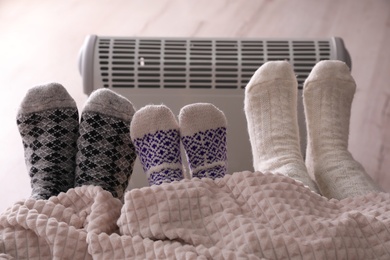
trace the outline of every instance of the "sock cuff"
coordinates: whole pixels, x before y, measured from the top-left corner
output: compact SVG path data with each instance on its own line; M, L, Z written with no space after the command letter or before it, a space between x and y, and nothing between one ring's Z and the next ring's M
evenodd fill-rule
M167 106L163 105L148 105L138 110L134 115L130 127L130 132L132 140L143 137L147 134L153 134L158 131L177 130L180 128L173 113Z
M83 109L83 113L88 112L95 112L109 116L118 118L127 122L130 122L135 112L133 104L126 98L108 89L101 88L95 91L91 94L86 103Z
M225 114L215 106L209 103L197 103L195 104L187 105L181 109L179 116L180 131L182 136L189 136L199 132L203 132L210 129L215 129L221 127L227 127L227 120Z
M152 167L145 172L147 176L148 177L154 173L159 173L163 171L164 169L179 170L183 171L183 167L181 163L162 163L162 164Z
M191 169L192 174L195 175L199 172L201 171L210 169L218 166L223 167L227 167L227 162L225 161L218 161L208 164L204 164L197 167Z
M56 109L61 108L71 108L78 109L74 100L67 91L61 84L57 83L48 83L50 84L40 85L29 89L22 101L17 114L26 114L40 112L40 111Z

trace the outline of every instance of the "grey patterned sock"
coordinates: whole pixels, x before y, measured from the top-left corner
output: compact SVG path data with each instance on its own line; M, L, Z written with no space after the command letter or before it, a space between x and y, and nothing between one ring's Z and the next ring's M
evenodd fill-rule
M75 156L77 151L76 143L78 135L78 112L75 102L62 85L55 83L39 86L33 88L28 91L22 102L17 115L17 123L19 131L21 135L24 148L26 165L31 179L32 192L31 197L38 199L47 199L52 196L58 195L61 192L65 192L74 185Z
M100 186L104 189L111 192L113 196L122 199L132 173L136 155L130 136L130 124L134 111L133 105L125 98L107 89L99 89L91 94L82 112L80 126L80 136L77 142L78 150L76 158L76 177L75 186L90 185Z

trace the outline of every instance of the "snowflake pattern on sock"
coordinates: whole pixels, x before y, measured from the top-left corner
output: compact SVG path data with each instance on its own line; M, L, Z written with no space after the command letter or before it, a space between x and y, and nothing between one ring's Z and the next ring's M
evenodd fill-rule
M104 189L111 192L114 197L122 198L128 185L128 181L132 173L134 164L136 157L135 150L130 138L129 123L119 119L93 112L83 113L80 125L80 136L77 143L78 147L76 175L76 186L89 185L101 186Z
M226 174L227 168L227 158L226 135L226 127L220 127L218 128L198 132L190 136L182 136L181 139L186 152L191 172L192 172L192 177L197 177L199 178L208 177L213 179L222 177Z
M145 135L141 138L135 138L133 141L137 153L140 159L141 164L145 173L148 173L149 185L158 185L164 182L170 182L183 179L183 175L181 166L180 145L180 135L178 130L172 129L166 131L160 130L152 134L150 133ZM164 164L178 165L176 169L168 167L159 168L155 172L153 169Z
M69 108L61 108L27 114L21 114L17 116L17 124L21 135L25 153L25 159L31 180L32 193L31 197L35 199L46 199L57 195L61 192L65 192L74 186L75 170L75 158L77 151L77 147L76 143L78 136L78 113L77 109Z

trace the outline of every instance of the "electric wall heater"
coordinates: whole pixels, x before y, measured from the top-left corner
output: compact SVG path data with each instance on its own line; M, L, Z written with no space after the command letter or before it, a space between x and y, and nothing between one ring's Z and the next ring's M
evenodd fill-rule
M108 37L104 36L88 35L80 52L79 63L79 70L82 76L84 92L89 95L94 90L100 88L108 88L127 97L138 109L148 104L164 104L171 108L174 113L178 115L180 108L187 104L198 102L211 102L225 112L228 122L228 151L229 173L246 170L253 170L251 150L247 130L247 125L243 109L244 101L244 89L254 72L266 61L277 60L288 60L293 66L298 80L298 115L302 153L306 148L306 129L301 96L303 83L314 65L321 60L337 59L346 62L351 68L351 61L342 39L337 37L316 39L279 39L193 38ZM148 185L138 159L129 186L131 188L140 187ZM182 161L186 163L184 152Z

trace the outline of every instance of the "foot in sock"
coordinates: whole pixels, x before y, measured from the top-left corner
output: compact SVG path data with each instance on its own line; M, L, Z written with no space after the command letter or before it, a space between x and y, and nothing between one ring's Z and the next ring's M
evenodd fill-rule
M56 196L61 192L65 192L74 186L75 157L77 150L76 142L78 137L78 111L75 102L62 85L55 83L39 86L30 89L24 98L19 109L17 117L17 124L22 138L25 154L25 159L31 180L32 193L31 197L37 199L47 199L52 196Z
M113 196L122 199L132 172L136 156L134 147L131 141L129 130L134 111L133 105L125 98L107 89L99 89L92 93L86 103L81 116L80 127L80 136L77 142L78 150L76 160L76 177L75 186L90 185L100 186L104 189L111 192Z
M171 110L167 107L163 105L149 105L138 110L135 114L130 127L131 137L144 170L147 176L150 185L159 185L166 182L180 181L184 178L180 152L180 138L179 127L175 118Z
M274 61L266 63L259 68L252 77L245 90L245 112L247 120L249 135L252 149L253 161L255 171L277 173L283 174L301 182L313 191L318 192L316 185L313 180L309 176L301 154L299 140L299 134L297 116L297 81L292 68L288 62L282 61Z
M223 177L227 172L227 146L226 139L227 121L224 113L214 106L214 105L206 103L197 103L195 104L187 105L181 109L179 116L179 120L181 139L183 145L188 159L191 176L200 178L207 177L213 179Z
M365 171L361 164L354 160L348 149L348 140L351 106L356 87L355 82L350 73L348 66L344 63L340 61L320 61L314 68L305 82L303 94L305 113L307 123L308 143L306 155L306 164L310 173L314 175L322 194L329 198L341 199L380 190Z

